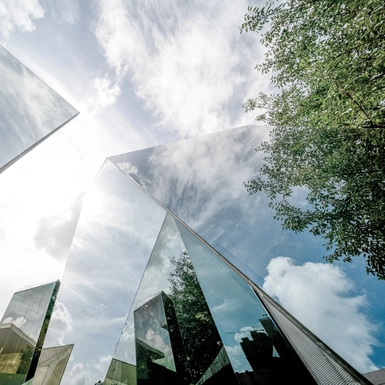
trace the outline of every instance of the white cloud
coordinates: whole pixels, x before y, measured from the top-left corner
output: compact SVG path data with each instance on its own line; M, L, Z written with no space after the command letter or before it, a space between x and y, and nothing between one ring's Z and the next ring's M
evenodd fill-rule
M22 32L30 32L34 31L36 27L33 20L41 18L44 16L44 10L38 0L2 0L0 3L0 34L7 38L15 29L19 29Z
M74 363L70 371L66 372L64 377L63 378L64 382L66 380L65 384L72 385L87 385L90 383L89 380L90 375L89 374L85 367L82 363Z
M133 363L136 362L135 340L134 327L133 322L131 323L127 323L124 328L121 334L117 348L115 354L116 358L129 363Z
M94 368L99 372L101 372L104 376L107 372L107 371L112 359L112 355L108 355L106 356L102 356L96 364L94 364Z
M145 105L159 120L159 124L177 132L182 136L190 136L204 132L211 132L231 126L251 123L253 117L245 115L241 107L242 101L268 86L267 80L259 76L253 69L256 62L262 54L261 48L255 45L256 36L239 34L239 26L247 9L247 2L240 0L235 7L233 1L215 1L207 3L193 4L177 3L171 0L160 3L149 0L139 4L117 0L107 2L99 0L98 15L93 27L93 31L97 39L101 50L110 66L115 70L117 81L121 82L126 78L133 82L136 94L141 98Z
M253 331L256 329L252 326L245 326L245 327L240 328L241 332L237 332L234 336L234 340L240 343L240 341L241 343L243 338L247 338L250 339L250 334L247 332Z
M373 352L372 346L377 344L374 335L376 328L367 318L361 309L368 305L364 295L353 296L349 294L353 288L353 284L346 276L340 268L334 265L308 262L301 266L296 266L291 258L283 257L278 257L271 260L267 268L268 273L263 286L267 293L278 299L282 306L297 318L327 344L358 370L362 372L367 372L377 369L369 357Z
M116 165L124 172L128 175L132 173L133 174L137 174L138 172L138 168L137 166L132 164L129 162L118 162Z
M17 327L20 328L27 322L27 319L25 317L21 316L20 316L13 320L13 317L9 317L5 318L2 322L3 324L12 323Z
M107 107L115 103L121 93L121 89L118 81L113 86L110 80L106 77L96 77L93 82L93 86L95 94L87 99L86 106L91 112L91 113L96 114L99 110Z
M250 130L226 131L215 136L215 140L209 135L201 137L195 140L181 142L176 145L164 146L156 148L149 160L151 167L151 190L162 203L178 212L178 216L184 220L189 217L188 225L198 232L200 224L205 224L205 228L212 218L226 208L233 207L235 201L245 212L245 218L253 219L250 213L249 197L243 185L243 181L247 180L254 174L261 160L261 154L257 154L253 149L269 134L269 127L255 128ZM255 210L261 210L258 204L254 205ZM220 230L216 225L216 232L219 236ZM184 203L188 198L188 206ZM244 145L250 143L249 147Z
M244 371L245 365L245 356L243 351L240 345L235 345L237 346L225 346L226 351L228 355L234 370L237 371Z
M59 345L64 345L65 333L73 331L73 322L71 314L63 303L56 301L55 308L51 316L50 327L49 332L47 335L47 339L46 343L54 346Z
M82 201L82 194L74 199L72 205L59 214L41 217L39 223L34 239L37 248L45 250L54 258L59 258L66 257L69 251L80 213Z

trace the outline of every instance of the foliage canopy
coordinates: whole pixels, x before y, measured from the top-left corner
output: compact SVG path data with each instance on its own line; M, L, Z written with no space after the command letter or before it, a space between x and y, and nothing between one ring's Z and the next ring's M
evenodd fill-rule
M274 127L270 134L270 141L262 143L256 150L265 153L264 163L257 177L244 184L251 195L263 190L270 199L270 205L275 209L276 219L281 220L284 228L300 232L307 228L315 235L324 236L329 254L326 258L331 262L340 259L351 262L353 257L363 255L367 262L367 272L385 280L385 36L385 3L381 0L288 0L280 3L270 0L262 7L249 7L240 31L258 31L267 50L264 61L255 68L263 73L269 73L276 92L271 94L261 93L244 104L246 111L261 109L265 112L256 118ZM292 194L299 187L307 192L306 205L295 205Z

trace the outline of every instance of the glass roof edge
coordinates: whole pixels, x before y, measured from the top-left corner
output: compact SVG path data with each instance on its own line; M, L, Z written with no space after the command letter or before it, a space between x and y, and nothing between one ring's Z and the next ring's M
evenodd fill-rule
M37 141L20 153L5 164L4 165L0 167L0 174L3 172L35 148L59 130L68 123L78 116L80 112L78 110L77 113L71 117L54 129Z
M60 279L56 279L58 280L47 281L39 283L29 285L25 286L22 288L16 291L15 294L18 293L32 289L33 289L44 286L51 285L58 283L60 283Z
M219 131L208 133L201 135L194 136L187 138L176 140L169 142L161 144L153 145L155 146L144 147L140 149L135 150L117 154L107 157L111 162L115 163L115 162L114 158L118 158L124 155L134 153L140 152L140 151L152 149L183 142L202 137L205 137L227 131L242 129L250 127L272 127L270 126L257 125L249 124L251 125L246 125L228 128Z
M69 102L60 94L52 87L39 76L28 67L20 60L7 49L2 45L0 43L0 48L2 49L6 52L32 74L56 94L64 101L76 111L77 113L73 115L71 119L80 113L80 111L76 108Z

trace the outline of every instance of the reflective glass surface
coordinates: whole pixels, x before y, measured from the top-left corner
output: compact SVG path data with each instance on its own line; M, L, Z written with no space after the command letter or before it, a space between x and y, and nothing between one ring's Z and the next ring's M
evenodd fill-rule
M59 385L71 354L74 345L64 345L66 346L61 346L43 349L40 356L39 363L32 381L31 382L32 385Z
M188 254L173 217L168 214L165 220L153 250L118 345L114 358L136 369L136 377L124 378L113 372L111 365L105 384L119 383L140 384L171 384L212 383L224 381L229 384L236 383L233 371L207 304Z
M73 243L60 294L46 341L46 347L74 343L73 355L63 377L63 384L77 381L89 385L105 379L105 384L203 384L226 383L255 384L314 383L307 370L290 345L283 329L254 290L256 286L241 277L223 257L149 195L146 191L154 192L156 198L194 225L194 230L201 229L213 245L221 249L232 262L258 282L262 280L256 271L263 273L267 263L285 245L285 236L272 240L270 223L264 213L266 200L253 207L239 179L251 171L250 163L240 149L256 137L247 127L233 132L202 139L203 147L195 140L145 150L112 158L105 163L85 201ZM228 142L225 151L233 163L228 171L218 148ZM287 244L297 249L301 239ZM254 221L258 228L244 231ZM217 193L218 183L227 191ZM229 175L235 179L229 184L225 178ZM324 347L319 350L329 360ZM234 190L231 183L240 185ZM274 238L280 231L273 230ZM216 156L218 162L210 164Z
M0 45L0 139L0 173L12 164L22 154L26 153L33 146L59 128L79 112L67 102L2 47Z
M203 242L186 227L177 221L177 225L193 264L204 294L218 329L233 368L240 383L247 379L257 384L281 384L282 382L315 384L300 360L289 346L265 308L259 300L250 286L227 264L220 257L216 252Z
M322 237L315 237L306 230L299 234L282 229L281 222L274 220L274 211L268 206L269 201L263 192L249 196L243 184L256 176L263 163L263 155L253 150L264 140L268 140L268 127L247 126L115 156L108 158L124 172L147 190L167 208L197 233L254 282L272 294L310 329L358 370L364 372L384 365L384 331L382 325L385 303L382 299L382 283L365 273L365 259L358 258L351 264L336 262L332 265L326 264L323 258L327 254ZM306 207L306 191L297 188L290 198L297 207ZM302 301L298 300L303 289L309 293ZM363 337L357 341L357 332ZM342 278L331 278L335 274ZM325 329L324 324L331 325Z
M54 313L53 320L49 329L44 347L50 347L62 344L74 344L71 360L63 376L63 383L70 382L71 378L78 377L87 384L93 384L105 377L110 362L136 291L163 222L166 212L110 161L106 161L93 186L86 195L71 249Z
M15 293L10 303L5 312L0 324L0 385L15 384L21 384L33 376L36 369L56 298L59 285L58 281Z
M258 284L262 284L266 266L271 258L282 255L293 250L308 260L309 255L304 253L306 246L314 247L314 240L299 234L295 241L288 239L287 232L283 231L279 223L273 219L272 213L268 208L268 201L262 193L257 198L248 196L242 182L252 179L261 164L262 158L254 149L263 140L267 138L268 127L247 126L146 149L110 157L109 159L140 184L173 213ZM274 234L274 242L270 241Z

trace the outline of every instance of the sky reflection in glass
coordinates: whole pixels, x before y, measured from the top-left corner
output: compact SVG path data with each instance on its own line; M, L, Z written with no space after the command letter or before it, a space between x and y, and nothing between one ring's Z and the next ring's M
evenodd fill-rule
M22 154L26 153L34 145L50 134L54 132L79 112L67 102L2 47L0 45L0 74L1 78L0 99L0 173L10 166Z
M69 257L53 318L58 321L50 327L46 340L45 347L67 344L74 344L73 354L74 360L68 366L63 378L64 383L74 375L80 364L84 370L83 377L94 383L104 377L107 368L103 362L113 353L141 277L165 216L165 211L160 207L119 169L107 160L93 186L86 197Z

